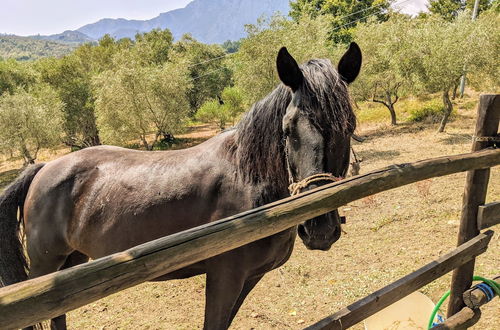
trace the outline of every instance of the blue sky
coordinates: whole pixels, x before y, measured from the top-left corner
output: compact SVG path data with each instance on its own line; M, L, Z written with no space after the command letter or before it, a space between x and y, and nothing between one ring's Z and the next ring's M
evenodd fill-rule
M0 23L0 33L23 35L43 34L42 35L59 33L65 30L74 30L86 24L92 23L102 18L148 19L156 16L160 13L179 8L185 7L192 0L1 0ZM426 0L398 0L397 3L403 3L399 6L404 12L416 13L425 8Z

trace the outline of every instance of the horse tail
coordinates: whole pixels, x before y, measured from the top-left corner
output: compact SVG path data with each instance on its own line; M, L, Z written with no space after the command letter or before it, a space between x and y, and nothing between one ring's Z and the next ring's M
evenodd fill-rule
M20 225L23 218L23 207L29 187L36 174L45 164L40 163L28 167L5 190L0 196L0 287L27 280L28 265L22 242L23 239L20 233Z

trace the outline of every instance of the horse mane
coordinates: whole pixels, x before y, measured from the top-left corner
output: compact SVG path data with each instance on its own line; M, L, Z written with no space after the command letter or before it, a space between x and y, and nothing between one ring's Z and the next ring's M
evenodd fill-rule
M235 128L236 132L231 142L227 148L237 166L240 175L246 182L257 183L273 183L278 195L285 194L289 178L287 168L282 127L282 119L292 98L292 93L290 89L281 83L272 92L252 106ZM356 121L348 92L347 86L329 60L323 59L313 59L300 66L305 79L299 90L301 97L301 109L310 115L314 123L330 143L334 143L335 137L347 137L353 133L356 125ZM321 113L313 113L317 109L322 109Z

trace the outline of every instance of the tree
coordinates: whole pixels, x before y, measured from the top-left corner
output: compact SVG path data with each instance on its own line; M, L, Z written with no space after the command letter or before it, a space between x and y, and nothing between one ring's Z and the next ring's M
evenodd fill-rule
M445 19L450 21L456 18L462 12L466 9L473 10L475 0L431 0L428 6L429 11L433 14L438 15ZM482 12L486 10L490 9L495 1L489 0L480 0L479 4L479 8L478 12Z
M189 115L194 115L197 109L206 101L220 94L225 87L231 84L232 77L232 73L226 62L226 53L222 47L217 45L207 45L197 41L191 35L184 35L174 46L175 58L179 58L188 63L189 76L192 80L191 88L187 91L187 95L191 110Z
M412 67L404 66L399 64L404 63L405 50L404 47L409 45L402 42L406 37L407 30L412 27L410 18L403 15L394 15L387 22L379 23L373 20L368 23L358 25L354 37L363 51L363 68L359 77L353 86L354 94L362 94L363 98L382 104L389 110L391 117L391 124L396 126L397 120L395 106L406 86L407 81L404 77L408 74L405 70L412 70Z
M142 66L132 63L127 66L121 66L112 71L105 71L93 80L97 98L96 103L97 122L104 140L108 143L115 143L122 144L131 139L139 138L144 147L148 150L152 150L158 140L162 135L175 133L183 128L183 122L186 118L189 111L188 101L185 96L191 85L187 78L188 72L186 67L180 63L167 62L160 66Z
M200 108L196 114L196 118L204 122L216 123L220 130L224 130L228 123L234 124L239 115L243 113L245 109L243 103L243 97L241 91L235 87L226 87L222 93L222 97L218 99L212 99L204 103Z
M445 111L438 131L443 132L449 117L453 109L453 105L450 99L450 92L458 78L463 74L464 64L470 73L483 72L497 61L495 56L491 57L492 51L484 51L488 49L494 49L498 47L499 26L481 19L474 21L470 21L470 12L465 12L458 15L457 19L451 22L438 17L431 17L425 20L417 20L412 28L408 29L405 49L404 60L401 65L411 67L412 76L415 88L428 92L441 92Z
M65 132L64 143L69 146L75 149L79 149L100 144L99 134L95 120L94 105L93 96L90 83L91 81L92 73L85 64L86 60L74 54L72 54L59 60L53 58L40 61L38 65L43 81L50 84L58 93L60 98L64 104L63 112L64 116L63 124L63 128Z
M281 47L286 46L290 52L299 62L319 57L328 58L331 53L332 47L327 41L328 27L327 22L322 16L315 19L306 16L301 18L298 22L290 21L282 16L274 16L268 19L261 18L256 25L246 25L248 37L242 40L240 49L231 59L235 74L235 85L241 89L245 97L245 103L249 105L262 98L276 87L280 82L276 70L276 55Z
M61 59L50 58L41 60L37 64L37 68L41 75L41 79L55 88L64 104L63 112L64 116L63 126L65 133L64 143L74 149L81 149L86 147L98 145L101 143L96 122L95 109L95 97L92 87L92 80L94 76L106 70L110 70L114 64L113 59L115 55L124 49L128 49L133 46L129 40L118 42L106 34L96 45L90 44L85 44L76 49L73 53Z
M238 51L241 44L241 41L235 41L227 40L221 45L224 50L229 54L234 53Z
M21 63L14 60L0 60L0 95L6 92L13 94L15 90L19 87L27 87L32 85L37 81L36 72L33 71L29 65L25 63Z
M353 31L356 25L362 22L366 22L368 18L374 16L380 21L384 21L391 2L390 0L368 0L364 1L352 0L297 0L290 3L291 8L290 15L294 20L298 21L301 17L306 16L313 18L320 16L324 16L328 18L329 24L329 39L335 43L347 43L351 41Z
M25 164L32 164L36 160L39 150L43 148L51 147L60 143L61 132L62 104L58 98L56 92L47 85L42 84L28 92L20 88L16 90L13 94L5 93L0 97L0 138L2 151L9 150L7 151L17 150L24 159Z
M429 11L433 14L438 15L447 20L452 20L456 18L460 12L464 9L465 5L465 1L461 0L431 0L428 6Z
M159 65L165 63L169 58L173 43L173 37L171 32L167 29L163 30L159 29L153 29L152 31L145 33L135 35L135 47L137 54L144 63L148 65L151 64Z

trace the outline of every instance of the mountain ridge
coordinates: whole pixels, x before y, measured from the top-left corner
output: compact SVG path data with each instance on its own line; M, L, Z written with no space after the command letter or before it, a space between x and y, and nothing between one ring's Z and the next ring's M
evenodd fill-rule
M162 13L150 20L128 20L123 18L115 19L105 18L93 23L85 25L76 30L96 40L107 34L117 38L127 37L132 38L138 33L148 32L156 28L164 29L168 28L172 33L175 39L179 39L184 33L190 33L199 41L207 43L222 43L227 40L237 40L245 36L244 25L255 23L257 19L263 15L270 16L277 12L288 15L289 7L289 0L194 0L185 7Z

